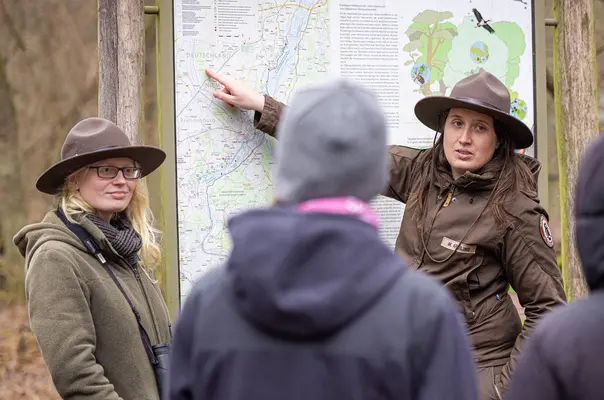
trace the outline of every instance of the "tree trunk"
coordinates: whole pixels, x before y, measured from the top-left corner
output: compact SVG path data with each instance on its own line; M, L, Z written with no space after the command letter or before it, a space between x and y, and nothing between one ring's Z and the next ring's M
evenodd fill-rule
M554 15L558 22L554 35L554 73L555 95L556 131L558 159L560 178L561 223L562 233L561 237L562 265L566 291L569 300L581 298L588 293L576 247L575 234L574 200L576 183L580 159L589 143L598 134L597 81L595 54L595 37L594 0L554 0Z
M143 118L143 100L145 40L144 11L144 0L120 0L118 6L117 30L118 34L118 67L117 116L117 123L124 131L133 143L138 143L138 136L141 131Z
M117 114L118 104L117 100L118 86L118 38L117 15L118 11L117 0L98 0L98 40L99 62L99 81L98 98L99 116L117 124Z
M99 6L99 102L99 115L116 123L128 136L133 143L137 143L142 126L143 110L144 58L145 51L144 0L99 0Z

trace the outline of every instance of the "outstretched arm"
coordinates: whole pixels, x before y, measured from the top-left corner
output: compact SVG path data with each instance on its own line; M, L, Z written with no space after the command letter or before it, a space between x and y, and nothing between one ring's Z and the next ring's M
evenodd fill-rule
M214 97L224 102L230 107L236 107L245 110L251 110L255 111L254 118L254 123L256 128L272 136L276 137L276 128L279 122L282 113L285 108L284 104L267 95L263 95L257 92L248 86L242 81L229 79L206 68L206 72L208 76L223 85L223 89L213 92Z
M235 107L245 110L255 110L254 123L256 128L273 137L277 137L277 127L286 105L267 95L263 95L248 86L244 82L227 78L210 70L205 69L208 76L223 85L223 89L213 92L214 97L224 102L230 107ZM389 146L390 158L390 182L383 195L406 203L415 180L414 171L414 164L421 150L400 146Z

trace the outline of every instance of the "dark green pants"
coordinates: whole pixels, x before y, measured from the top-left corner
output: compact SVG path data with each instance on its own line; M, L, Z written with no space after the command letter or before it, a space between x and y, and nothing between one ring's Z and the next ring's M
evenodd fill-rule
M501 372L503 368L503 365L499 366L489 367L479 367L478 370L479 392L480 396L480 400L502 400L503 396L503 393L501 381Z

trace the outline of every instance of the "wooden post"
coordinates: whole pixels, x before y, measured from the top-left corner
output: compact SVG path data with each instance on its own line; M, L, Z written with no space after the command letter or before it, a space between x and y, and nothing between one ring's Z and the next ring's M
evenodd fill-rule
M138 143L138 135L141 130L143 118L144 51L145 47L144 36L144 0L98 0L99 10L99 115L116 123L128 136L133 143Z
M565 283L565 289L569 300L581 298L588 293L576 247L575 236L574 197L580 159L592 139L598 134L597 81L597 73L595 51L595 25L594 0L554 0L554 16L558 21L554 34L554 74L555 96L556 133L558 160L560 178L562 267Z
M117 123L117 104L118 82L118 65L117 42L118 38L117 21L117 0L98 0L98 37L99 59L99 81L98 104L99 116Z
M144 74L145 38L144 15L144 0L119 0L118 5L117 21L118 43L118 73L117 122L133 143L137 143L137 138L143 123L144 98L143 94Z

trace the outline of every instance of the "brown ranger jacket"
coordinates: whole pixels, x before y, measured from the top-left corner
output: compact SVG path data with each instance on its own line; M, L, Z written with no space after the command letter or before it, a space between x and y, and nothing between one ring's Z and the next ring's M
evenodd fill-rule
M505 208L513 217L511 222L504 226L496 222L490 207L485 207L499 175L487 172L481 175L468 172L454 181L449 171L440 171L439 177L433 184L426 218L424 222L425 242L429 255L423 247L416 221L412 218L414 206L407 206L396 243L396 249L408 262L411 268L418 269L436 278L451 290L465 318L474 349L477 367L505 365L501 374L502 390L506 388L523 342L543 314L566 302L562 279L547 221L548 215L538 200L536 187L523 190ZM423 151L400 146L390 146L390 184L384 195L406 203L418 180ZM279 119L285 105L265 95L265 106L263 112L254 114L256 128L274 136ZM522 324L508 291L510 285L517 292L519 300L525 311L526 321ZM536 179L541 167L536 159L518 154L526 162ZM475 224L463 241L459 243L476 219Z

